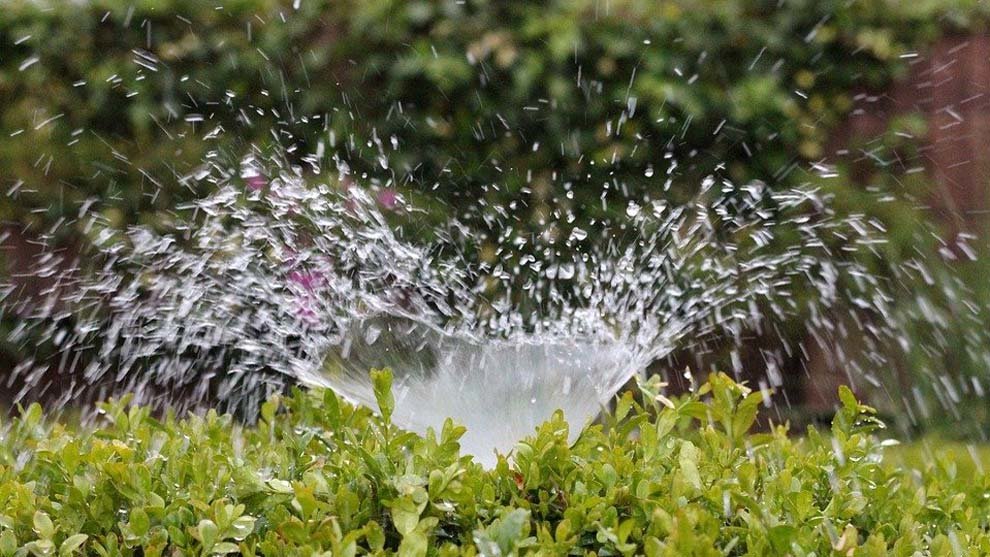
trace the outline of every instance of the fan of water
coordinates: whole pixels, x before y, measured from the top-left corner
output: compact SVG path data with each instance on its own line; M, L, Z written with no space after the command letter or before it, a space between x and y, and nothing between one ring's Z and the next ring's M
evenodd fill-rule
M128 390L144 402L174 401L178 391L186 402L221 401L253 413L258 400L289 382L331 388L353 401L375 407L368 370L389 367L396 375L396 422L420 433L450 417L467 426L464 448L488 463L496 450L505 452L559 407L574 424L587 422L630 379L679 347L719 344L740 348L748 330L772 330L798 315L823 346L851 333L832 316L855 306L855 326L869 357L883 362L881 346L903 337L891 315L889 286L856 260L883 242L882 226L862 216L834 217L825 198L810 190L772 191L756 183L741 188L712 177L690 203L629 202L623 222L601 226L594 235L562 221L554 233L526 235L507 211L486 214L487 237L497 246L494 256L478 248L479 231L453 218L438 228L415 224L423 213L399 197L383 198L355 185L344 164L332 179L252 156L235 165L209 164L192 179L209 184L215 193L176 212L174 229L166 234L135 226L122 237L109 228L97 235L99 269L83 271L51 254L39 263L38 273L59 276L44 302L5 293L7 310L20 316L13 342L40 331L54 343L53 357L25 362L14 372L26 385L18 397L32 396L54 367L63 376L61 398L70 401L83 389L102 384L99 395ZM98 214L81 214L90 229L101 226Z

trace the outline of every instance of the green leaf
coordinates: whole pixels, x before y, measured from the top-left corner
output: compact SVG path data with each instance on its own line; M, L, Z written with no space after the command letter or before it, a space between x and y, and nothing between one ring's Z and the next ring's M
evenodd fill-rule
M277 412L281 402L279 397L275 396L262 404L260 413L263 421L270 425L274 424L276 412Z
M7 557L13 556L18 547L17 539L15 535L12 531L8 530L0 534L0 556Z
M517 545L522 541L529 523L530 514L528 510L522 509L514 509L506 513L491 526L488 530L489 535L498 545L502 552L502 555L509 555L515 550Z
M216 524L210 520L204 519L198 523L196 530L199 540L204 548L208 550L212 548L217 540L218 533L218 528Z
M677 413L666 408L665 410L661 411L657 419L656 426L657 438L662 441L673 430L676 425L678 418Z
M618 477L616 470L610 463L604 463L598 473L599 477L606 489L609 489L617 483Z
M143 538L148 532L151 526L151 522L147 513L141 508L133 508L129 518L129 528L134 535L139 538Z
M230 542L221 542L212 547L211 553L216 554L228 554L237 553L241 550L238 545Z
M50 540L54 537L55 527L52 521L48 515L42 511L35 511L33 518L33 525L35 533L43 540Z
M256 520L255 518L247 515L243 515L234 520L230 527L230 537L238 541L242 541L253 532L255 526Z
M340 402L336 394L330 389L325 389L323 395L323 407L326 421L329 426L336 427L340 425L341 413Z
M789 525L780 525L772 527L768 531L768 538L775 553L782 555L790 553L792 541L799 531L796 527Z
M620 422L626 418L633 406L634 401L632 392L627 392L618 398L614 414L616 422Z
M420 516L422 511L425 507L425 503L419 504L413 501L411 497L403 497L394 501L391 506L391 512L394 526L399 533L404 536L407 535L415 529L419 523Z
M679 464L682 475L687 483L696 489L702 489L702 483L698 466L699 452L696 446L689 441L684 441L681 447L679 455Z
M760 405L763 403L764 396L762 391L755 391L744 398L737 407L734 422L735 431L734 432L736 440L740 439L750 430L758 415Z
M426 534L418 531L412 531L403 537L398 549L397 555L400 557L423 557L427 554L428 546L428 538Z
M365 537L372 552L377 552L382 550L386 540L384 532L377 522L371 520L365 527Z
M59 555L64 557L72 554L84 544L88 540L89 536L85 534L80 533L68 537L64 540L59 549Z
M291 483L287 481L275 478L268 480L267 484L272 491L279 494L294 494L294 490Z
M393 378L391 370L386 368L379 370L372 370L371 375L374 391L379 410L385 422L389 424L394 407L395 402L392 387Z
M22 411L21 419L26 428L32 429L41 424L43 417L43 411L42 406L36 402L29 405L27 409Z
M845 411L854 416L859 413L859 403L855 396L849 387L845 385L840 385L838 391L838 395Z
M48 557L55 554L55 546L53 541L49 539L43 539L28 543L26 547L31 554L36 557Z

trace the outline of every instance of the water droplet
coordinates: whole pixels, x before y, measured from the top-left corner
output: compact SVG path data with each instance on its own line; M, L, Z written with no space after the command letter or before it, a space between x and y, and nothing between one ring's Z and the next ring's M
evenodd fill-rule
M372 325L367 327L365 334L365 342L370 345L374 344L378 339L382 333L382 329L376 326Z

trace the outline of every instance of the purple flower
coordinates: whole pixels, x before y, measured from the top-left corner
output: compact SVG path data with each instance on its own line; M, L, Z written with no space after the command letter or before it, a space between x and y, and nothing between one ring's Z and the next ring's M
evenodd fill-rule
M306 305L302 305L296 308L296 315L303 320L311 324L315 324L318 321L316 312Z
M386 188L378 191L376 198L379 205L386 210L394 210L398 203L398 194L393 188Z
M318 300L316 289L325 282L325 274L319 271L299 270L293 270L287 276L287 281L290 286L295 286L295 313L302 320L311 324L316 324L319 320L315 309Z
M312 271L300 271L292 271L288 276L289 281L298 285L309 292L313 292L322 282L324 277L323 273Z
M245 181L248 188L253 191L258 191L264 188L268 185L268 181L264 176L258 175L253 175L245 178Z

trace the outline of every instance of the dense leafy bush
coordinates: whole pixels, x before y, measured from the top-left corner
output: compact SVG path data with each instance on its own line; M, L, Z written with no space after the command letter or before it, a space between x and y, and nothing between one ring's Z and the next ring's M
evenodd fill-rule
M735 180L764 179L773 185L818 180L804 172L805 163L822 158L830 135L851 108L855 93L879 90L907 68L903 54L921 50L946 29L974 30L987 18L987 3L975 0L888 1L669 0L662 4L640 0L529 2L422 0L403 2L248 0L217 2L194 0L0 0L0 220L31 224L35 233L80 231L79 208L94 199L104 219L88 233L136 222L166 226L178 202L202 194L179 183L213 151L235 157L254 145L263 150L280 143L298 163L300 153L337 152L373 187L396 187L425 207L437 202L457 211L464 196L500 207L518 206L520 228L545 229L543 218L557 206L581 219L608 218L624 204L601 205L602 184L636 195L684 200L706 175L716 170ZM893 241L877 253L882 265L897 266L905 254L938 245L937 237L919 243L916 215L903 206L878 205L843 176L820 184L838 193L837 210L873 214L887 225ZM985 378L985 362L961 345L949 366L941 353L929 354L923 318L909 343L914 366ZM20 326L14 315L0 314L0 369L54 357L47 337L13 344L6 334ZM960 324L959 340L979 327L957 318L967 298L905 309L930 316L929 305L937 306L946 321ZM879 142L905 150L924 127L909 115ZM884 166L875 181L896 181L923 195L929 185L922 173L903 178ZM916 371L917 387L933 400L932 378ZM983 288L985 269L979 266L967 284ZM380 153L385 152L389 169L381 168ZM969 420L979 430L987 420Z
M389 375L377 374L380 415L346 405L330 392L302 392L266 403L258 426L245 427L212 412L202 416L152 418L146 409L121 403L107 404L97 429L71 427L45 419L37 405L3 426L0 452L0 555L300 554L509 555L520 553L626 555L985 555L990 549L988 523L990 476L959 477L952 461L936 461L922 472L908 472L883 462L883 445L872 433L881 424L846 391L831 431L793 440L782 427L766 433L749 434L763 397L718 374L691 396L667 400L655 380L642 385L645 408L627 394L602 424L586 428L572 445L568 440L568 424L558 414L489 471L458 454L459 427L449 421L441 431L420 437L400 431L390 420Z
M484 196L494 203L520 202L537 227L566 182L573 182L573 197L564 202L586 217L601 216L600 189L606 181L638 194L682 196L718 167L739 182L753 178L786 183L804 179L800 163L820 159L830 132L850 109L855 92L879 89L906 68L900 54L920 50L946 28L975 26L985 14L985 3L961 0L903 3L875 0L855 1L679 0L663 3L626 0L537 3L439 0L404 2L238 0L234 2L99 0L81 2L6 1L0 23L0 104L0 177L18 194L0 199L0 218L45 224L73 214L90 195L102 198L111 224L166 219L176 200L191 195L176 180L202 162L207 150L238 151L275 142L298 153L313 153L320 142L345 157L356 172L364 171L413 192L449 201ZM366 141L379 138L389 161L388 172L379 167L382 149ZM680 178L665 191L667 175Z

